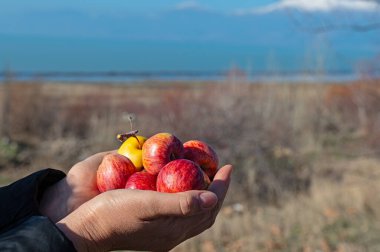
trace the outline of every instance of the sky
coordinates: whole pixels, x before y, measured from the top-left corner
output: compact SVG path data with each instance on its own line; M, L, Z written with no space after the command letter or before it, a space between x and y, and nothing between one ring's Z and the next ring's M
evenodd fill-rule
M244 68L252 68L258 71L299 71L324 67L328 71L354 71L364 62L370 61L380 53L380 29L357 31L351 27L363 27L380 23L380 5L370 0L205 0L200 1L192 0L154 0L68 0L64 1L52 0L0 0L0 67L10 66L17 71L53 71L152 70L216 70L227 69L234 65Z
M50 37L86 37L109 38L126 37L130 39L140 39L145 40L148 36L136 35L134 30L144 30L147 22L150 27L171 16L171 23L155 28L164 30L168 24L171 28L178 26L177 30L183 29L197 37L197 27L210 24L221 17L231 20L222 24L229 26L233 25L236 19L253 19L262 16L286 16L294 23L289 22L289 30L296 24L304 24L309 26L303 28L311 30L331 24L335 26L365 25L380 22L380 2L373 0L246 0L169 0L141 0L137 1L125 0L68 0L64 1L52 0L37 0L33 1L27 0L1 0L0 5L0 34L43 35ZM173 32L170 36L164 34L166 40L184 40L180 33ZM177 25L176 18L180 20L182 15L189 20L185 28L181 22ZM265 25L280 22L278 18L265 19ZM202 15L202 19L198 21L195 14ZM237 30L246 25L232 27ZM209 30L212 35L216 30ZM242 41L246 34L241 34ZM190 16L188 12L193 12L194 15ZM113 27L121 27L125 25L125 29ZM152 31L147 29L147 33Z
M39 11L66 10L77 10L93 14L118 13L139 13L150 14L174 9L189 8L202 8L225 13L232 13L241 11L246 13L253 12L268 12L286 8L293 8L302 9L308 11L327 11L343 9L361 11L374 11L378 10L379 6L376 1L366 0L280 0L250 0L236 0L232 1L226 0L204 0L200 1L192 0L169 1L167 0L161 1L141 0L137 1L123 0L69 0L63 1L53 0L34 0L36 1L22 0L15 1L9 0L1 0L0 14L5 15L11 15L17 13Z
M126 0L68 0L64 1L50 0L34 0L36 1L24 0L13 1L11 0L2 0L1 3L0 14L6 14L20 12L42 10L73 9L80 10L91 13L119 12L124 11L131 13L152 13L174 9L179 7L202 6L206 8L210 8L217 11L228 12L235 9L244 8L250 8L263 6L276 2L272 0L260 0L256 1L240 0L229 1L225 0L203 0L198 2L196 1L179 1L165 0L161 1L143 0L136 1Z

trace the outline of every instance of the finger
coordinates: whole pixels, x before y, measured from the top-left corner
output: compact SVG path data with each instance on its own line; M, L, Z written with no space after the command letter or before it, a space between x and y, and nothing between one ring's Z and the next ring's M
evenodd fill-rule
M208 212L213 209L219 210L226 195L229 185L232 169L233 169L231 165L226 165L219 170L215 176L213 181L209 187L209 191L190 191L172 194L164 193L156 193L154 208L158 216L172 215L179 216L192 216L203 212L204 213Z
M193 227L192 231L188 233L189 237L188 238L192 237L198 234L211 227L215 222L216 217L223 203L225 197L227 193L233 169L232 165L226 165L219 170L215 176L213 181L210 186L208 190L212 191L218 198L217 207L214 207L212 211L204 216L202 219L196 216L190 217L188 227L192 226L191 223L197 223L196 227Z
M217 205L218 200L217 196L213 193L208 191L186 191L188 192L174 193L152 193L150 206L153 212L149 214L154 217L165 216L190 216L202 213L208 212L212 209Z
M193 220L186 225L186 226L190 228L188 232L185 235L185 240L189 239L200 234L211 227L214 224L215 220L216 219L210 218L203 220L200 223L199 220Z
M79 180L81 180L88 181L92 179L89 176L93 176L96 172L104 156L115 151L108 151L104 152L101 152L93 155L75 164L70 170L67 175L68 177L75 176L75 177L80 176ZM87 178L83 177L84 176L88 176Z
M233 169L232 165L227 165L218 170L218 171L208 189L210 191L214 193L218 198L218 208L220 208L222 204L227 193L231 177L231 174Z
M110 150L112 151L107 151L98 153L91 156L78 163L78 164L82 166L82 165L86 167L94 167L97 169L100 164L105 156L108 154L112 153L116 153L116 150Z
M90 164L100 164L102 160L107 154L115 153L118 151L114 150L110 150L110 151L101 152L93 155L89 157L82 161L83 162Z

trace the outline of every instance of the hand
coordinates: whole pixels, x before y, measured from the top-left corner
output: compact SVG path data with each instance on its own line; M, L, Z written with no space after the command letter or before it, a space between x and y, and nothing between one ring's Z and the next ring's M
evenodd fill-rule
M78 251L104 251L116 249L155 250L169 250L185 240L202 232L213 224L222 204L228 189L232 166L228 165L220 169L209 188L209 191L194 191L172 194L161 193L150 191L128 190L114 190L99 195L96 185L96 170L107 151L93 156L75 165L69 172L67 177L48 190L42 198L41 211L54 221L58 221L57 225L74 244Z
M46 190L40 202L40 212L44 215L48 217L54 222L60 220L76 209L81 205L101 193L97 190L96 179L96 172L102 160L105 155L115 151L109 151L96 154L74 165L69 171L66 177Z

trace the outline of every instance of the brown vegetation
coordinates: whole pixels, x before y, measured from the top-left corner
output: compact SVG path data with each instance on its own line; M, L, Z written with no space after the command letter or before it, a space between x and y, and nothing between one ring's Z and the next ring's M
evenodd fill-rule
M162 131L172 132L183 140L198 138L211 144L218 151L222 163L232 163L235 167L231 189L221 214L213 228L178 247L177 251L380 251L380 199L379 195L380 189L380 86L378 81L363 81L344 85L291 84L275 85L246 84L242 82L200 83L155 83L119 85L88 85L28 83L14 83L0 86L0 106L3 136L9 135L0 141L0 182L13 180L31 171L50 166L67 171L75 162L95 152L119 147L115 135L129 130L128 114L136 114L135 127L146 136Z

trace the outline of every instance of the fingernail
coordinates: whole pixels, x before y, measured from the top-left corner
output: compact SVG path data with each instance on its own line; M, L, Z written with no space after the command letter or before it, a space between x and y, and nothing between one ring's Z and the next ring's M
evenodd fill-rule
M210 208L216 205L216 204L218 200L217 196L214 193L210 192L203 192L205 193L201 193L199 197L200 197L201 205L204 208Z

